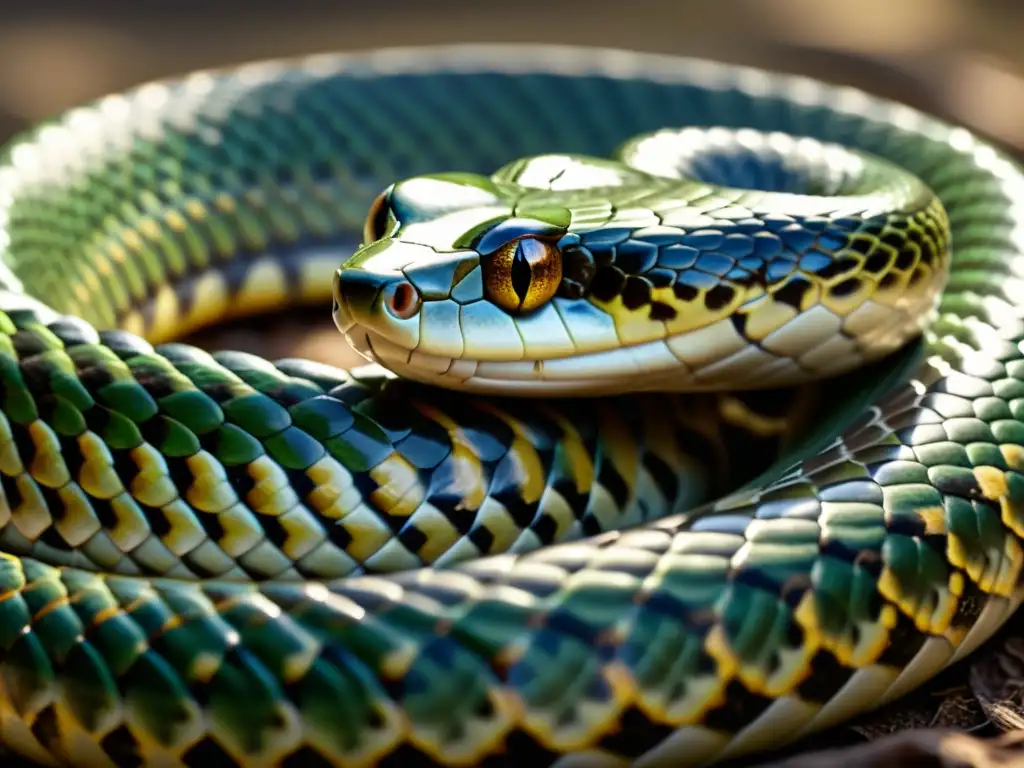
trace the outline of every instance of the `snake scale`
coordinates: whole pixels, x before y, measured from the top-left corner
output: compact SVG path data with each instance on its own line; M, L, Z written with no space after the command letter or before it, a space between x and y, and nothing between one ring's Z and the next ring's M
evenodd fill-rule
M321 56L190 75L103 98L42 125L9 144L0 167L0 743L39 764L80 766L673 765L705 763L779 746L902 695L980 645L1020 602L1024 511L1024 178L1010 159L965 130L855 90L753 69L618 51L537 46L458 46ZM308 361L205 352L174 339L216 321L302 305L331 306L337 326L376 365L347 371Z

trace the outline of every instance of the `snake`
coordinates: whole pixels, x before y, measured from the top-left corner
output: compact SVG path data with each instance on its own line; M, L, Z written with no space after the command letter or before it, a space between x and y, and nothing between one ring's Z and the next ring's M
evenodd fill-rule
M9 141L0 168L0 745L41 766L699 765L771 751L901 697L976 649L1011 616L1024 594L1024 177L1009 155L964 128L854 88L734 64L590 47L467 44L326 54L207 70L138 86L69 110ZM339 329L328 337L367 360L353 367L198 348L188 335L223 321L272 324L307 311Z

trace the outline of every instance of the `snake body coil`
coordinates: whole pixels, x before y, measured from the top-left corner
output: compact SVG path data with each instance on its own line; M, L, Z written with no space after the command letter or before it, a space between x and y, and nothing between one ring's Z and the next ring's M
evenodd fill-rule
M1024 177L1006 157L964 130L851 89L705 62L587 49L458 46L270 63L150 85L73 111L9 145L0 173L0 744L39 763L90 766L509 764L681 765L708 762L779 745L902 695L983 643L1019 605L1024 549ZM168 340L220 319L333 298L337 323L359 349L401 377L201 350Z

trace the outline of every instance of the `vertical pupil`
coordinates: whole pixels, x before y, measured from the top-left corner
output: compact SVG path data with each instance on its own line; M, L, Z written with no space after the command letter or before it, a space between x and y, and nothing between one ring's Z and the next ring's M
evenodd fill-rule
M511 278L512 286L519 300L520 305L525 301L532 277L529 255L540 256L535 252L543 248L541 244L533 240L525 239L517 243L511 266Z

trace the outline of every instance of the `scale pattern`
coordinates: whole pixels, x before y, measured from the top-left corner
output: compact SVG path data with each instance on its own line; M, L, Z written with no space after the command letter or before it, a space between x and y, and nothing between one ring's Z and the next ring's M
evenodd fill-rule
M845 373L890 354L918 336L949 277L949 225L944 207L920 181L880 161L805 139L780 148L777 135L759 135L757 166L794 166L800 177L787 182L751 180L749 132L718 131L716 184L675 162L687 150L705 150L685 129L635 138L613 159L554 154L521 159L491 176L417 177L396 183L377 200L371 221L382 226L337 274L334 318L352 344L402 377L477 393L592 395L639 391L699 391L787 386ZM504 302L515 308L511 274L500 266L502 246L525 232L557 241L562 283L528 280L525 294L537 305L528 313L508 312ZM411 312L395 314L384 303L401 284L417 297ZM808 169L802 155L822 155L824 168Z
M553 764L572 751L596 764L679 765L769 748L898 696L978 646L1019 604L1024 528L1024 265L1021 256L1024 178L1008 159L966 131L851 90L702 62L591 50L467 47L321 58L197 76L109 98L69 114L11 146L0 172L5 293L0 306L0 482L4 495L0 565L0 741L39 763L81 766ZM629 137L675 125L718 125L803 134L873 152L921 177L948 211L954 247L952 274L916 365L872 404L839 415L841 435L802 458L777 445L781 468L736 493L679 515L693 495L719 498L732 479L710 474L723 433L686 418L683 397L565 410L555 403L527 406L400 396L402 417L381 406L402 383L382 384L301 361L270 362L161 342L211 319L324 298L346 233L358 232L371 199L390 180L443 169L487 173L510 159L555 150L603 156ZM432 562L413 542L367 555L375 523L421 531L458 522L434 488L458 486L496 539L510 520L541 542L587 536L529 552L512 551L439 569L376 573L371 560ZM793 403L774 404L775 421L756 407L737 421L783 445ZM696 412L737 413L741 399L690 400ZM566 514L549 523L529 514L543 497ZM489 552L470 529L448 537ZM365 514L345 536L348 515Z

